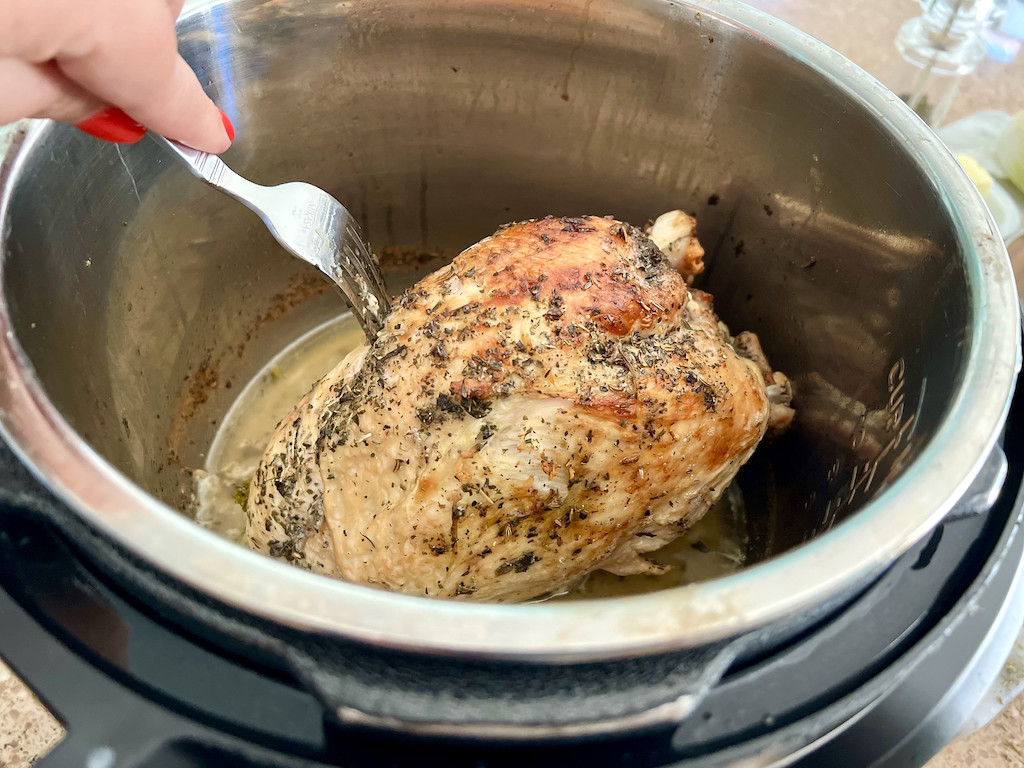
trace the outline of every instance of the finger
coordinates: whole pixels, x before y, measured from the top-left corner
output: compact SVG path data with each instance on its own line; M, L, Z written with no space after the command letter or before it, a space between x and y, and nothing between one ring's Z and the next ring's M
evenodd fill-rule
M169 10L173 18L176 19L180 16L185 0L167 0Z
M33 64L11 59L0 59L0 125L25 117L46 117L73 123L92 115L104 106L97 98L63 76L54 64Z
M231 144L220 112L203 92L193 72L178 54L173 19L167 0L96 0L85 5L78 0L5 0L10 24L6 33L0 35L0 53L40 63L53 57L64 75L103 102L120 108L140 123L164 135L206 152L221 152Z
M232 137L227 132L223 114L203 92L192 70L183 59L175 55L172 61L172 71L148 88L143 86L140 93L122 85L109 86L93 67L95 62L82 62L80 66L60 62L61 70L71 78L88 88L109 103L114 104L147 128L199 150L219 154L230 146Z
M94 44L86 55L74 57L57 56L58 65L65 74L105 101L119 107L136 120L151 129L200 150L217 153L224 151L231 144L220 112L203 92L195 75L178 53L173 20L165 0L103 0L103 5L117 16L115 25L94 24L90 28Z

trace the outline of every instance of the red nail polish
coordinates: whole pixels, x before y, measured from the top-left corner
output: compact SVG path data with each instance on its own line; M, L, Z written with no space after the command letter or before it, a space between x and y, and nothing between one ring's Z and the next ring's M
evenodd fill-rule
M234 141L235 137L235 130L230 120L226 114L220 109L223 125L228 136L229 140Z
M76 128L96 138L110 142L119 143L134 143L143 137L148 130L119 109L115 108L108 108L74 125Z

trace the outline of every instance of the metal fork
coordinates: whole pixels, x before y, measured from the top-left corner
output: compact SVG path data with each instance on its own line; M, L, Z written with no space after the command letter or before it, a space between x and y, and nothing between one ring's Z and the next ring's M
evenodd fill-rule
M391 308L391 301L384 284L379 262L364 240L354 219L346 208L328 193L307 183L291 182L271 187L262 186L249 181L231 170L215 155L199 152L150 131L150 135L186 164L194 175L245 205L258 215L281 245L293 255L314 266L340 286L367 337L372 340L382 328Z

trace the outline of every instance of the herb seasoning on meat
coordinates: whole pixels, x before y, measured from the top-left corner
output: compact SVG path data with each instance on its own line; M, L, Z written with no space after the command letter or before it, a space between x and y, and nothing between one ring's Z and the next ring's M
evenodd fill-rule
M770 370L755 337L745 333L733 340L714 314L709 295L687 285L704 267L693 219L677 211L655 220L648 234L607 217L552 218L509 225L459 255L452 264L428 276L398 299L384 329L372 343L357 348L284 418L254 478L248 502L248 538L255 549L327 575L412 594L498 601L522 601L564 589L600 569L621 575L661 572L646 556L677 538L712 506L773 424L791 419L786 378Z

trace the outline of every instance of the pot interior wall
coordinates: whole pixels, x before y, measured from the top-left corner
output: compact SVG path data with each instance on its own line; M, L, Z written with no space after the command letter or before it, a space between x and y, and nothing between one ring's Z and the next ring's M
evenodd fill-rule
M717 312L735 330L757 331L774 366L788 373L796 385L798 420L790 435L762 448L740 479L750 516L754 559L785 551L856 510L912 458L933 433L956 388L970 332L964 261L946 207L907 147L899 145L854 100L803 64L731 23L672 2L592 0L538 4L418 0L351 3L233 0L195 13L180 23L181 49L239 130L227 163L261 184L303 179L323 187L352 208L383 258L393 292L438 264L432 252L463 248L511 220L549 215L608 214L639 224L676 206L696 213L709 267L701 286L715 295ZM188 509L191 477L238 388L290 339L340 312L340 300L318 276L281 252L253 214L195 181L148 140L124 148L100 143L63 126L51 126L29 148L10 200L4 289L19 338L54 404L93 447L132 479L175 508Z

